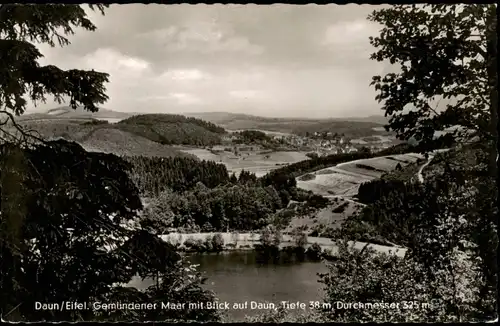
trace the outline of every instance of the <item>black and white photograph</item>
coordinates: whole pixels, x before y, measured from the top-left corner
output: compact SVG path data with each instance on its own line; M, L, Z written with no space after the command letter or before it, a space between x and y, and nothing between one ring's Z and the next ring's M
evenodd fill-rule
M0 3L0 319L5 322L332 323L371 322L407 323L498 322L498 127L497 4L447 4L434 2L410 4L144 4L40 4Z

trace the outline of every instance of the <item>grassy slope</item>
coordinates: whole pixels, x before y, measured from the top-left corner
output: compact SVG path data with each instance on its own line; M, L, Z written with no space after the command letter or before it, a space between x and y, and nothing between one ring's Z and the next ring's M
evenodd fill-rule
M359 162L348 162L340 164L336 167L331 167L307 174L314 178L307 181L303 181L301 176L297 178L299 188L302 188L324 196L330 196L337 193L340 196L331 199L331 204L327 207L306 216L298 217L294 217L287 231L299 226L307 226L309 232L316 230L320 232L326 228L334 229L338 229L344 221L357 212L365 205L341 197L345 195L356 195L360 182L371 180L378 178L389 179L398 179L415 177L416 173L423 162L417 163L417 155L406 154L404 155L393 155L389 157L385 157L360 160ZM363 166L379 169L386 172L379 172L375 175L370 176L374 171L370 169L364 169L357 166L359 163ZM397 163L401 163L402 168L399 172L395 170ZM345 205L345 209L336 211L335 209Z
M88 150L112 153L119 155L134 155L167 157L176 156L193 156L181 151L176 147L161 144L162 140L166 144L184 143L190 145L209 143L217 143L220 139L220 134L226 132L221 128L206 122L174 115L143 115L131 117L115 124L100 124L92 125L87 122L93 121L86 115L59 108L50 114L32 114L24 116L19 121L24 127L37 131L43 136L50 139L60 137L80 143ZM104 112L102 116L109 115L109 112Z
M91 136L84 141L80 142L85 149L89 151L95 151L111 153L118 155L129 156L145 156L168 157L194 157L194 156L181 151L175 147L167 145L163 145L143 137L126 132L118 129L108 128L99 128L93 132Z
M357 192L359 185L364 182L382 177L383 173L394 171L398 163L403 167L417 161L418 154L403 154L401 155L392 155L388 157L379 157L348 162L339 164L334 167L330 167L309 173L311 176L306 180L301 176L297 178L297 186L303 189L312 191L323 196L334 195L354 196Z

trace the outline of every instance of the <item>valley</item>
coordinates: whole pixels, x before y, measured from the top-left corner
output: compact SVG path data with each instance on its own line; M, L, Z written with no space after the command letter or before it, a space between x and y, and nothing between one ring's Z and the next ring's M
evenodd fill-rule
M498 145L497 6L484 4L354 5L291 6L283 3L270 6L198 5L32 4L0 3L0 319L12 323L48 322L150 323L247 323L264 324L309 323L481 323L498 320Z
M379 124L362 121L277 119L219 112L187 115L187 120L184 116L153 114L145 115L120 112L102 109L96 113L91 113L78 108L61 107L42 113L27 114L20 117L19 122L24 128L34 130L48 139L62 138L77 142L90 151L110 153L121 156L196 157L202 160L212 160L225 165L231 173L239 174L243 170L254 173L259 177L278 167L308 159L313 155L324 156L338 153L353 152L366 148L375 151L383 149L399 143L394 137L383 131L375 130ZM265 134L267 139L263 141L241 140L238 134L245 130ZM242 129L233 123L236 120L245 122L249 129ZM208 120L196 120L197 115ZM365 137L358 139L361 132ZM217 125L227 129L218 128Z
M258 178L264 177L272 171L296 164L300 165L312 159L334 157L338 154L356 156L358 150L383 150L395 143L391 135L380 130L376 131L378 124L359 121L278 119L223 113L203 113L203 117L210 121L200 120L194 116L190 117L175 115L146 114L136 115L106 110L102 110L97 114L61 107L47 112L23 116L19 123L28 128L35 130L48 139L62 138L79 143L85 150L115 154L124 157L178 158L195 159L224 165L228 175L234 174L238 179L243 171ZM292 215L283 231L287 236L299 229L311 236L329 234L340 227L343 221L359 211L364 205L357 202L355 198L360 184L378 178L383 174L416 162L421 156L411 153L356 160L343 159L340 163L313 163L313 172L294 175L299 190L326 198L329 204L312 209L300 208L303 203L291 201L288 207L277 210ZM152 172L143 167L140 174L132 174L132 179L141 184L140 191L149 191L144 200L149 202L166 188L156 181L148 186L145 176ZM234 120L240 121L245 120L248 126L262 128L272 123L274 130L256 129L242 129L224 130L222 126L234 126ZM327 126L340 126L348 129L322 129ZM361 129L365 135L358 138ZM287 129L293 124L295 131Z
M309 131L305 129L287 129L290 122L286 121L280 128L227 130L211 122L175 115L144 114L125 117L98 117L72 115L61 109L50 116L27 116L19 122L24 126L35 130L48 139L64 139L76 142L89 152L114 154L122 157L131 164L130 178L137 187L144 206L134 227L121 224L123 228L130 230L147 230L156 234L161 240L174 246L191 263L199 263L203 274L210 277L211 282L203 287L215 291L219 298L230 301L240 300L234 293L234 286L247 283L253 273L267 275L261 281L266 286L250 295L253 300L275 300L280 296L270 297L268 288L291 295L287 285L292 281L299 291L301 300L317 300L318 296L307 289L322 290L317 282L306 282L326 267L317 260L306 260L294 252L300 248L309 256L313 252L325 259L332 260L342 253L337 241L345 225L352 224L368 204L358 197L360 186L378 180L396 178L419 181L431 166L432 154L427 161L423 155L411 152L411 148L370 124L363 132ZM378 235L365 234L357 240L347 242L349 247L361 250L368 247L375 252L404 257L407 249ZM267 247L270 240L279 252L279 269L271 270L259 262L262 258L261 246ZM143 290L155 284L155 278L140 279L135 276L127 285ZM227 313L230 320L239 321L263 312L240 310ZM329 126L333 122L313 122Z

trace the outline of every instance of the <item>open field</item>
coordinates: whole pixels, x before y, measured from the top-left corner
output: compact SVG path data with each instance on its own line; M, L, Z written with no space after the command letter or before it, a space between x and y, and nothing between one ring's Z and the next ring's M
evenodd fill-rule
M396 137L389 135L371 135L366 137L351 139L350 142L354 144L365 145L371 145L385 143L391 144L396 144L400 142L400 141L396 139ZM374 130L376 129L378 128L374 128Z
M409 172L413 171L416 175L421 165L414 165L418 158L423 158L423 155L417 154L403 154L384 157L357 160L343 163L311 173L306 174L297 178L297 187L311 191L316 194L326 197L331 201L329 206L307 216L294 217L286 231L290 231L297 227L302 227L306 226L309 232L316 230L320 236L324 228L334 229L338 229L346 219L361 210L364 205L353 200L351 198L357 195L359 186L364 182L379 178L389 172L395 172L396 167L399 163L403 168L400 173L407 171L404 167L412 166Z
M419 154L402 154L400 155L392 155L390 157L382 157L358 160L339 164L334 167L327 168L311 173L315 178L305 181L300 179L302 177L297 178L297 186L302 189L309 190L315 193L323 196L336 195L341 195L349 197L356 195L360 184L381 177L384 173L393 171L399 163L403 167L411 163L416 162L419 157L424 158Z
M281 165L293 163L309 159L305 154L305 153L293 151L263 152L262 150L250 151L242 151L239 156L235 155L234 152L220 151L222 152L214 152L204 149L183 149L183 152L195 155L197 158L204 160L211 160L226 165L228 171L238 173L244 170L254 173L259 177L264 175L270 171L277 168Z
M359 175L352 175L340 172L332 172L334 173L316 175L315 179L306 181L297 180L297 187L306 190L311 191L316 194L324 196L339 194L346 195L347 192L362 183L373 179L372 177Z

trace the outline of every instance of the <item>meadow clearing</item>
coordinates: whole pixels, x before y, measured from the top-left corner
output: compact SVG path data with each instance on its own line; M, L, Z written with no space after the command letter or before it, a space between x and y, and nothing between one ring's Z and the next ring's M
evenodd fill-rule
M303 176L297 178L297 187L312 191L317 194L324 196L337 195L342 195L347 197L351 197L356 195L360 184L380 177L385 173L395 170L398 164L403 167L420 159L423 159L423 155L411 153L366 159L357 160L339 164L333 167L326 168L312 173L310 177L304 180Z
M211 160L225 165L230 173L234 173L238 174L243 170L255 173L257 177L261 177L270 171L284 165L298 162L309 159L305 154L305 152L291 151L279 151L273 152L260 149L245 151L241 151L239 156L235 155L234 152L224 151L211 151L206 149L194 148L192 149L183 149L182 151L196 156L197 157L202 160Z
M346 219L359 211L364 205L355 201L354 199L358 192L359 186L364 182L379 178L384 174L395 170L398 164L404 167L416 162L419 158L423 160L423 155L410 153L410 154L393 155L384 157L357 160L343 163L297 177L297 187L302 189L307 190L330 199L330 204L325 208L321 209L315 213L304 216L297 216L293 218L288 229L289 231L297 227L302 227L306 226L309 231L322 226L337 230Z

